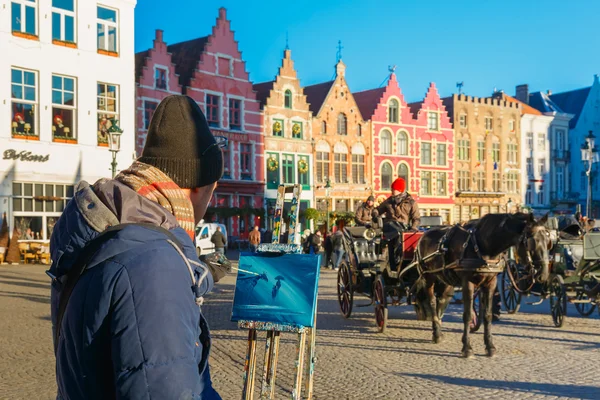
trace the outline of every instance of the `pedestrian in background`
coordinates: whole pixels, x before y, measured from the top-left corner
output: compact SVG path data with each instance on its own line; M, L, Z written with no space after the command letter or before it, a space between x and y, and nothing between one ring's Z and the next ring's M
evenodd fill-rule
M261 235L259 231L259 227L255 226L253 230L250 232L249 236L249 240L250 248L252 252L257 252L258 248L258 246L261 242Z
M215 246L215 252L222 253L220 254L225 254L225 249L227 245L227 240L221 231L221 227L217 226L216 230L211 237L211 241Z
M339 229L330 236L331 240L331 245L333 252L333 264L332 269L339 270L339 266L343 258L345 253L343 233L341 229Z

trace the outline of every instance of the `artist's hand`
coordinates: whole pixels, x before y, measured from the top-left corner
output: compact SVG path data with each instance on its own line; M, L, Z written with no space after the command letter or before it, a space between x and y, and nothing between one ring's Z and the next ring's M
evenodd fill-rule
M232 268L231 262L223 255L215 252L201 257L200 258L207 266L212 276L215 283L222 279L227 273L231 272Z

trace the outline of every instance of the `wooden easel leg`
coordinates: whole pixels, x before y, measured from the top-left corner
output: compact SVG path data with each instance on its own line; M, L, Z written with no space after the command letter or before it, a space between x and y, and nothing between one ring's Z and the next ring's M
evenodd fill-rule
M278 331L268 331L265 347L264 366L261 393L261 399L274 399L276 370L278 357L278 352L280 332Z
M242 395L242 400L252 400L254 393L254 378L256 363L256 349L257 333L255 329L250 329L248 337L248 346L245 363L244 372L244 385Z
M297 352L296 371L296 375L292 397L293 400L300 400L302 392L302 380L304 369L305 343L306 341L306 330L298 334Z
M314 373L314 369L316 358L316 327L313 327L310 331L308 339L309 340L308 347L308 359L306 365L306 372L305 395L307 400L312 400L313 393Z

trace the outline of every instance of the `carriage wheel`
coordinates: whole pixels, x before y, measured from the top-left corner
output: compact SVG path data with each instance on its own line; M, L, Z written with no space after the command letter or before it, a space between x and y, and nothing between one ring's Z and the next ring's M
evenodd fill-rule
M375 314L377 327L379 333L384 333L386 328L388 316L388 312L385 292L384 288L385 286L384 281L382 276L379 276L375 282L373 291L375 303Z
M555 275L552 280L550 284L550 298L551 312L554 324L557 327L562 327L566 318L567 310L567 295L562 276L558 275Z
M584 289L588 283L593 286L596 282L590 282L585 280L583 275L580 279L579 286L580 287L577 291L576 300L581 301L590 301L583 303L574 303L577 310L582 316L586 317L592 314L596 308L596 304L594 304L585 292Z
M482 322L484 313L483 304L481 300L481 290L477 290L474 295L473 299L473 303L472 318L470 325L470 332L472 333L476 332L480 329Z
M351 316L353 304L353 294L352 277L352 273L348 264L343 261L340 265L338 273L337 282L338 283L337 288L338 299L340 307L340 310L345 319Z
M519 311L522 295L516 289L513 284L513 280L518 282L519 273L518 266L514 260L507 260L506 267L502 274L501 289L502 301L508 313L513 314Z

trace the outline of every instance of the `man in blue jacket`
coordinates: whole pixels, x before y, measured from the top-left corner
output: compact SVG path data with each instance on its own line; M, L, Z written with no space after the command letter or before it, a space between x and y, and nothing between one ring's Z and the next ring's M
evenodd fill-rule
M73 288L60 323L58 337L55 341L58 399L220 399L211 382L208 361L210 339L207 324L200 310L202 297L225 272L217 267L198 262L193 241L195 226L203 216L223 169L221 148L226 144L224 138L213 138L203 113L195 102L187 96L168 96L157 108L151 122L142 156L113 180L102 179L92 185L82 181L56 224L51 239L52 266L48 274L52 276L51 303L53 331L56 332L62 290L78 264L86 267ZM119 226L115 233L92 250L87 245L109 228ZM87 263L78 262L84 255Z

